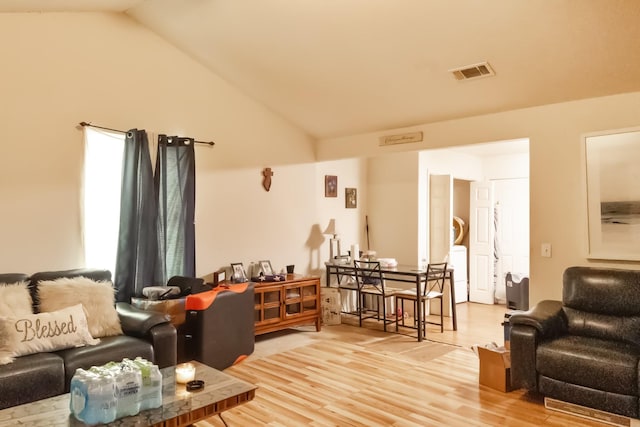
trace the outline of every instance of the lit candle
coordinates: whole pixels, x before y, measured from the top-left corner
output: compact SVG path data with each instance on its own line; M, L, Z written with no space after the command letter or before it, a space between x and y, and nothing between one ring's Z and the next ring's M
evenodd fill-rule
M186 384L186 383L195 379L195 366L190 363L182 363L184 364L177 365L175 369L176 379L178 383Z

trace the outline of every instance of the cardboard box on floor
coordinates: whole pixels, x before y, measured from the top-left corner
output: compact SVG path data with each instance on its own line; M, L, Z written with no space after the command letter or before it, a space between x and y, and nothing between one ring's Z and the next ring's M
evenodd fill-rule
M510 351L504 348L492 349L494 348L477 347L479 359L479 383L496 390L504 392L508 392L512 390L510 376Z
M320 287L321 301L321 317L323 325L336 325L341 324L341 298L339 288L324 287Z

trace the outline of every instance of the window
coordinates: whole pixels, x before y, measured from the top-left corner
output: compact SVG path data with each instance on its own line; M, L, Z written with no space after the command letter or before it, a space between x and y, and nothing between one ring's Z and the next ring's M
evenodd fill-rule
M85 155L83 185L83 239L85 267L107 269L112 272L119 300L126 301L132 295L140 295L143 287L153 283L165 283L172 275L195 276L195 232L194 227L195 169L193 140L189 138L168 137L160 134L157 148L159 158L155 178L156 187L154 192L154 179L146 131L134 129L127 133L111 132L99 128L85 127ZM121 195L126 202L127 206L121 206Z
M119 229L122 164L124 148L124 134L114 133L85 126L85 152L83 182L83 236L85 263L86 268L96 268L107 269L114 274L115 268Z

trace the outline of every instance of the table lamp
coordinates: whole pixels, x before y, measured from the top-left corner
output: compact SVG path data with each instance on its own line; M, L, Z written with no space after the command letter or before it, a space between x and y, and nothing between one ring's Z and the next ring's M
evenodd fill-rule
M333 262L336 257L341 255L340 246L340 240L337 234L335 223L335 219L331 219L328 225L323 234L331 235L334 236L329 239L330 245L330 262Z

